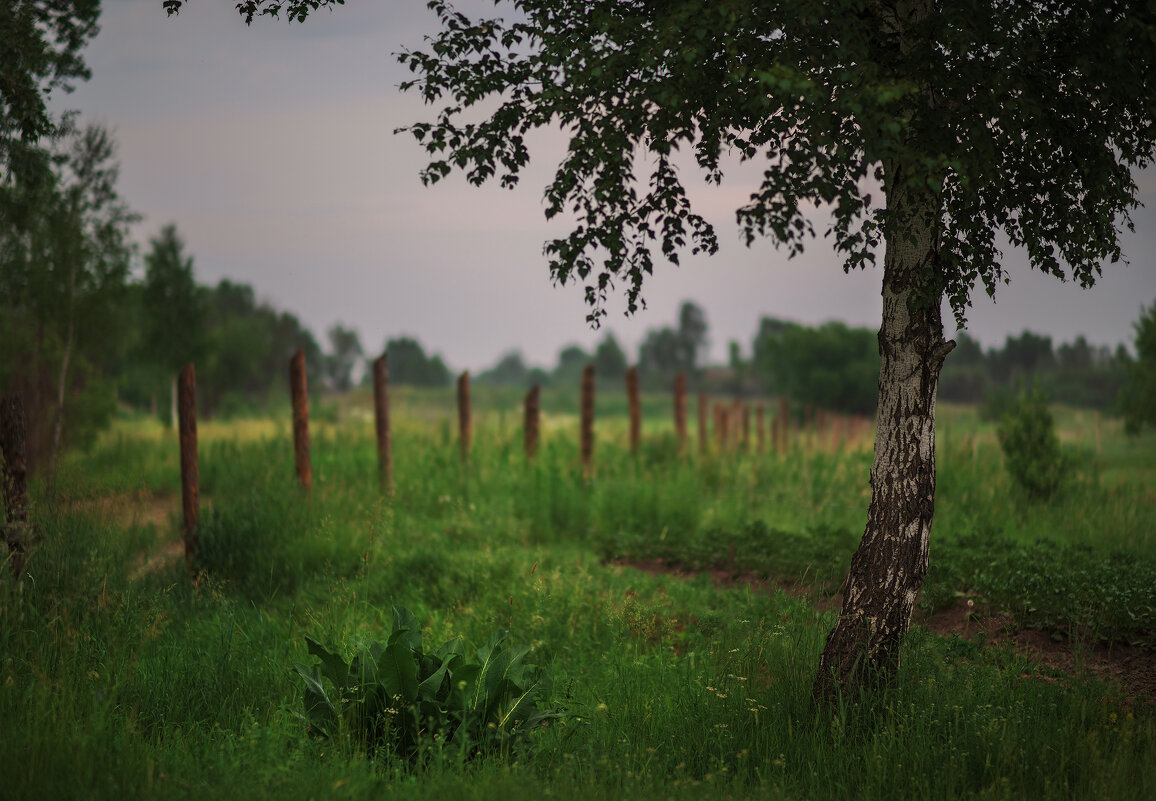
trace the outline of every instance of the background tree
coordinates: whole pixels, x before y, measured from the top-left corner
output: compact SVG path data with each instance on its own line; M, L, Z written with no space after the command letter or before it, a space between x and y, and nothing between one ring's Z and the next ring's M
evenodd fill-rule
M615 381L622 380L628 368L628 361L625 353L615 336L608 331L596 348L593 357L596 376L607 381Z
M648 331L639 347L638 366L642 380L651 387L667 386L674 375L684 370L692 379L697 377L699 372L699 356L706 351L708 326L704 310L692 301L684 301L679 308L677 328L665 327Z
M23 213L20 226L0 228L0 251L8 351L20 356L6 383L26 396L30 464L52 471L58 454L67 438L82 444L114 409L112 386L102 380L101 364L110 360L124 335L123 319L112 311L123 301L131 251L127 229L137 219L117 193L118 169L115 142L104 128L92 126L71 132L52 157L53 171L45 180L8 187L7 199ZM66 402L75 406L74 414L67 413Z
M1141 314L1135 326L1136 332L1135 347L1137 355L1135 359L1128 358L1124 363L1125 379L1119 397L1119 406L1124 417L1126 430L1131 434L1138 434L1144 427L1156 427L1156 301L1148 309L1141 309Z
M1148 165L1156 152L1154 6L1144 0L1058 0L1045 4L976 0L835 0L831 2L739 0L512 0L513 21L468 19L441 0L429 2L443 25L426 49L401 54L416 77L402 86L443 107L433 120L408 127L432 158L422 177L432 183L461 168L469 181L515 184L529 159L525 133L537 127L561 127L571 143L545 194L547 218L568 213L577 218L571 234L545 245L553 278L582 281L595 323L613 286L624 283L628 310L636 310L655 247L672 263L683 249L712 253L718 248L714 229L692 207L678 171L691 156L712 182L721 181L724 152L762 162L763 181L736 215L748 242L764 234L797 254L814 230L809 208L827 209L833 245L848 270L873 264L880 245L884 255L878 417L871 497L863 539L851 563L840 615L823 651L813 693L819 699L892 678L926 568L935 489L934 404L939 372L953 344L944 339L940 303L946 298L961 321L977 282L992 294L1005 279L995 239L1001 233L1040 271L1091 285L1106 261L1120 258L1117 222L1128 225L1138 192L1130 170ZM238 5L244 16L284 11L296 20L338 0L249 0ZM182 0L164 0L171 13Z
M563 347L559 352L557 362L551 377L551 383L564 387L576 386L584 369L592 360L591 355L579 346L573 344Z
M451 383L451 374L439 355L427 356L421 345L415 339L404 337L388 340L385 348L388 358L391 384L406 384L422 387L444 387Z
M990 357L990 368L994 378L1001 383L1024 381L1030 382L1041 371L1049 370L1055 366L1056 360L1050 337L1043 336L1024 330L1019 337L1008 336L1002 349L992 353Z
M338 324L331 327L327 332L329 349L323 358L325 382L330 388L340 392L345 392L352 388L355 382L353 373L364 357L364 351L357 331Z
M323 355L314 337L295 316L258 302L251 286L224 280L204 294L207 311L204 364L198 366L198 397L208 415L232 415L248 413L267 404L272 399L287 398L287 373L289 360L299 347L305 350L307 368L311 374L321 378L324 365ZM322 381L315 380L310 383L311 391L319 391Z
M184 242L177 232L175 223L162 228L157 237L150 239L150 251L144 255L145 273L140 295L142 331L141 344L142 356L156 368L152 392L159 395L166 387L173 386L177 373L187 364L198 361L203 351L205 311L202 292L195 282L192 257L184 254Z
M522 387L527 386L531 370L527 366L520 351L515 350L504 354L494 366L478 375L477 382L481 384L487 384Z
M960 332L956 339L957 345L950 358L945 364L940 377L939 393L942 398L959 402L978 403L983 401L989 386L989 372L988 365L981 344L965 332Z
M870 416L874 414L878 390L879 360L877 334L865 328L852 328L840 322L829 322L815 328L789 323L777 328L774 334L767 333L757 349L763 360L759 367L770 377L768 382L796 401L827 409Z

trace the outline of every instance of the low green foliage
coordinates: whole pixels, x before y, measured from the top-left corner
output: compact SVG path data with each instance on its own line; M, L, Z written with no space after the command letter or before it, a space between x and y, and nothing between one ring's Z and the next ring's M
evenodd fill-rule
M11 757L0 761L0 796L23 799L431 799L790 799L1131 799L1153 797L1156 717L1136 691L1103 682L1078 655L1103 641L1153 647L1156 507L1151 504L1156 437L1123 438L1118 424L1063 410L1056 417L1066 441L1101 442L1099 482L1075 481L1048 504L1028 504L1005 472L993 431L970 410L941 409L935 527L922 603L927 611L974 599L977 609L1081 643L1072 669L1059 672L1014 651L912 627L895 687L823 712L812 707L809 690L834 612L829 605L862 530L870 455L867 449L830 453L799 436L788 454L668 454L669 404L647 421L647 452L630 457L622 418L599 417L594 475L581 474L571 417L547 415L539 458L526 464L514 415L480 414L472 459L462 466L442 410L453 410L450 393L425 417L400 413L395 430L396 493L389 499L378 493L371 428L351 420L313 432L314 488L308 495L295 486L288 421L208 424L202 428L202 554L191 579L185 564L152 561L180 536L175 432L121 423L88 454L73 453L63 462L54 501L33 486L33 512L42 535L22 583L0 578L0 723ZM488 644L495 629L512 631L565 694L565 713L546 727L480 728L456 738L465 716L444 703L433 718L422 717L421 686L450 659L453 687L485 660L457 643ZM418 688L416 712L392 702L388 729L375 734L367 707L344 706L337 681L362 675L363 651L376 659L378 683L388 681L388 654L408 656ZM618 556L667 559L712 573L657 576L607 561ZM298 662L325 694L309 737ZM731 567L741 577L770 576L769 589L714 582ZM490 648L490 659L517 657L523 651L506 638ZM540 715L561 703L544 690L533 703ZM417 620L424 642L447 647L411 649ZM521 688L535 672L522 655Z
M1015 483L1033 499L1047 500L1053 497L1071 476L1073 466L1071 460L1061 449L1047 400L1035 385L1020 396L1010 410L1003 415L998 431L998 438L1006 460L1007 469Z
M468 660L461 638L451 639L430 654L424 650L419 622L408 609L395 606L393 631L386 641L361 647L349 663L311 637L305 636L309 651L321 664L293 666L303 682L304 719L310 732L330 739L345 734L370 754L384 750L412 762L424 751L453 746L468 757L483 752L508 752L514 741L560 714L538 706L549 698L552 683L548 673L523 661L530 648L509 646L507 631L499 631ZM332 686L333 696L326 690L323 678Z

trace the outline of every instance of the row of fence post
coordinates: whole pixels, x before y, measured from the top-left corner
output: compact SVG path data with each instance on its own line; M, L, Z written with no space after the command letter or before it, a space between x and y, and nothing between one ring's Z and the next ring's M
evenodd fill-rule
M18 573L21 569L27 532L27 501L23 411L19 394L0 399L0 454L4 456L3 489L7 514L1 530L12 554L12 569ZM177 407L182 495L183 540L186 556L191 560L197 549L197 530L199 523L199 491L195 368L191 363L180 372L177 382ZM299 349L290 360L289 377L296 476L305 492L312 488L307 377L304 351ZM382 491L390 495L394 491L387 355L383 355L373 363L374 411L379 480ZM730 404L716 403L713 408L715 440L718 451L749 450L751 427L750 407L737 400ZM580 457L584 475L589 477L593 469L595 390L595 374L592 364L582 371L580 389ZM536 384L524 397L524 456L533 460L541 444L541 390ZM459 455L463 463L469 459L473 435L469 374L467 370L457 380ZM641 445L642 413L638 370L632 366L626 373L630 452L637 455ZM679 452L687 452L687 375L679 372L673 383L673 418ZM781 397L778 412L771 421L770 443L775 450L786 451L789 445L788 402ZM708 395L699 393L697 403L699 453L708 453ZM764 406L755 405L755 431L758 451L763 452L767 442ZM803 424L809 428L817 423L821 432L827 424L827 413L806 408ZM837 442L850 433L835 427Z

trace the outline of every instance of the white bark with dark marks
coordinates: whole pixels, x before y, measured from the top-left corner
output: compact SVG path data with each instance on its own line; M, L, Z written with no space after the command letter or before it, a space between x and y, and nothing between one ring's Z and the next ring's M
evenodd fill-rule
M816 700L830 700L842 691L886 682L898 669L900 649L926 572L935 493L935 396L941 364L954 343L944 341L940 308L942 293L938 287L937 242L940 214L937 198L928 192L903 188L903 174L895 164L886 173L893 188L888 193L888 203L897 234L888 236L883 285L883 319L879 334L880 366L878 421L871 477L872 492L864 536L851 564L839 619L828 637L813 690Z

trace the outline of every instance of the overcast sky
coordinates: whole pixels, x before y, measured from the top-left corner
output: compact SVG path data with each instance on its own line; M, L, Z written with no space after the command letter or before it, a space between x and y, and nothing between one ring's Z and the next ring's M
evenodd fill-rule
M396 88L409 74L392 55L404 47L419 47L436 22L422 0L356 1L300 25L268 20L247 28L226 1L192 0L176 18L166 18L160 0L105 0L100 33L86 53L93 79L55 101L113 129L120 146L122 195L144 218L135 238L143 244L165 224L173 221L185 239L200 283L214 284L222 278L249 283L261 298L296 314L324 342L324 330L339 322L357 329L368 352L377 353L388 337L411 334L455 368L482 369L508 350L520 349L531 363L549 365L568 342L590 347L603 336L587 327L581 286L552 286L541 249L545 240L566 230L544 221L542 193L564 143L548 133L535 136L532 165L516 191L470 187L458 176L428 189L417 179L424 153L411 137L391 133L399 126L432 116L419 99ZM760 317L766 315L815 324L831 319L878 328L881 270L845 275L822 238L792 261L763 241L748 250L741 242L732 216L758 178L749 168L693 196L720 234L721 249L714 257L685 257L680 268L660 263L645 292L649 309L624 319L621 300L611 305L608 324L632 356L646 329L674 323L680 302L691 298L705 309L710 327L711 358L723 361L732 338L747 352ZM1145 207L1135 214L1136 230L1122 239L1130 264L1107 265L1101 283L1090 290L1035 274L1018 251L1004 251L1011 281L992 302L980 290L969 317L968 331L989 347L1026 328L1064 342L1084 333L1093 344L1130 343L1140 308L1156 301L1156 175L1150 170L1139 178ZM461 10L493 5L463 0Z

